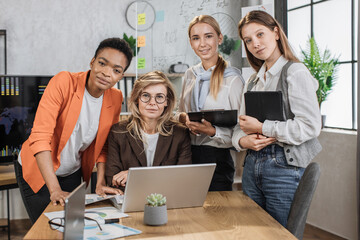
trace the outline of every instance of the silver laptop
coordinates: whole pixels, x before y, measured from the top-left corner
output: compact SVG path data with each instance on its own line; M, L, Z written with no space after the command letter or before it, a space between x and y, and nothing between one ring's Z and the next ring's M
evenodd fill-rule
M64 235L64 239L83 239L84 227L84 223L85 201L85 194L86 182L82 182L75 190L73 190L70 194L65 200L65 212Z
M122 212L144 211L144 206L146 202L146 197L152 193L159 193L164 195L167 200L167 209L175 208L196 207L203 206L209 188L216 164L211 164L172 165L170 166L146 167L129 168L128 176L122 207Z

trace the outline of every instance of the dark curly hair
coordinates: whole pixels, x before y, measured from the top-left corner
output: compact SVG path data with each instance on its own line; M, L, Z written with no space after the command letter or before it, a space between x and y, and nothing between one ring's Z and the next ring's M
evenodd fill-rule
M124 70L125 71L126 71L131 62L133 55L132 50L129 45L125 40L118 38L114 38L116 37L112 38L109 38L102 41L101 42L95 52L94 58L96 58L100 51L106 48L111 48L117 50L121 52L126 56L127 60L127 65Z

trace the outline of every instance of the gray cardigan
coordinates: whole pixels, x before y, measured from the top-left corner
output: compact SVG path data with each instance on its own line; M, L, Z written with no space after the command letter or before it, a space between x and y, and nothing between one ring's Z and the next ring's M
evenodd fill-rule
M284 151L287 162L290 165L301 167L305 168L311 161L322 149L322 147L319 142L317 138L313 138L299 145L291 145L283 143ZM283 66L279 81L276 90L282 92L283 99L284 105L284 119L293 119L295 115L291 112L288 93L288 84L286 80L287 76L287 71L289 67L293 62L289 61ZM256 83L256 78L257 74L255 73L250 77L248 86L246 91L250 91Z

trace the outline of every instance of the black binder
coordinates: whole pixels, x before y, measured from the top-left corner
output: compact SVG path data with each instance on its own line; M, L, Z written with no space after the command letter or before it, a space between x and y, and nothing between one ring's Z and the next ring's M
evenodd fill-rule
M276 120L283 121L284 119L283 110L283 106L282 91L249 91L244 94L245 100L246 115L251 116L257 118L260 122L264 122L266 120Z
M237 123L238 111L236 110L203 110L205 111L195 112L189 112L188 114L190 121L196 121L201 122L201 119L204 119L212 123L213 125L221 127L232 127L236 125Z

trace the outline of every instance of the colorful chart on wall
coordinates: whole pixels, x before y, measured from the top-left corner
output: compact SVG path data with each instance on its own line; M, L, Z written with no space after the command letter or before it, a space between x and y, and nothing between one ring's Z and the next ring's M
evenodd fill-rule
M154 9L152 5L149 3L145 1L135 1L131 3L130 3L126 10L126 20L129 26L135 30L140 31L145 31L152 27L154 23L156 18L156 14Z

